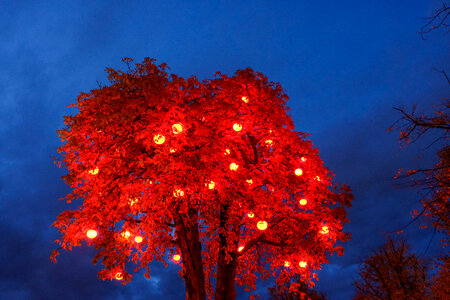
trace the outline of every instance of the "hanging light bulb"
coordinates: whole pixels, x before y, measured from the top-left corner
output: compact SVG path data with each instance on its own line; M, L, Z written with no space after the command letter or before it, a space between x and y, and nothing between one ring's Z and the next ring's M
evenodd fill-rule
M291 265L292 264L288 261L285 261L284 264L285 267L290 267Z
M240 246L238 249L238 252L242 252L242 251L244 248L244 246Z
M231 169L229 170L235 171L239 168L239 164L238 166L237 164L233 162L234 163L231 163L229 167Z
M208 183L208 189L214 189L215 185L215 182L214 181L210 181L210 183Z
M329 233L329 229L328 226L323 226L320 232L322 234L328 234Z
M253 212L250 212L246 215L250 218L254 218L254 216L255 216Z
M87 231L86 234L88 238L92 239L96 238L97 234L97 231L92 229L91 229Z
M299 203L301 203L299 204L303 206L307 204L307 200L303 198L304 199L300 199Z
M233 126L233 131L234 129L237 133L238 132L242 130L242 125L238 123L235 123Z
M169 151L171 152L169 153L175 153L176 151L176 149L172 148L171 147Z
M181 260L181 256L179 254L175 254L173 257L173 261L178 262Z
M134 240L135 240L136 243L141 243L143 240L142 236L136 236Z
M301 176L303 174L303 170L299 168L296 168L294 172L296 176Z
M259 221L257 224L257 228L262 231L266 230L268 226L267 222L265 221Z
M115 279L119 281L123 280L123 274L121 272L117 272L115 275Z
M241 97L243 98L241 98L243 102L248 103L249 101L248 97L244 96Z
M305 157L301 157L301 161L304 162L307 160Z
M184 195L184 191L180 189L178 189L174 191L173 194L175 197L183 197Z
M96 168L92 170L89 170L89 174L94 175L98 174L99 170L100 169Z
M177 123L173 125L172 126L172 130L174 134L179 134L183 131L183 127L182 124L178 123Z
M266 140L265 139L265 143L269 146L272 146L273 145L273 141L270 139Z
M128 239L130 237L131 233L127 230L123 232L122 231L121 235L123 238Z
M253 180L251 179L247 179L246 182L251 185L252 183L253 185Z
M307 262L305 261L301 261L300 260L299 265L301 268L306 268L307 264Z
M158 144L159 145L164 143L165 141L165 136L161 134L156 134L153 139L155 144Z

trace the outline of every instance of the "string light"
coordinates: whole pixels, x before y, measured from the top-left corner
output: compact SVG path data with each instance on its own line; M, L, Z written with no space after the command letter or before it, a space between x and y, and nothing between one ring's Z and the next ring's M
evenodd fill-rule
M138 198L133 198L135 199L129 199L129 203L131 207L132 206L138 202Z
M226 149L224 153L224 155L229 155L230 154L230 150L228 149Z
M176 149L172 148L171 147L169 151L171 152L169 153L175 153L176 151Z
M284 264L285 267L290 267L291 265L292 264L288 261L285 261Z
M92 239L96 238L97 234L97 231L92 229L91 229L89 230L88 230L86 234L88 238Z
M307 264L307 262L305 261L301 261L300 260L299 265L301 268L306 268Z
M121 233L121 234L123 238L128 239L130 236L131 234L128 230Z
M242 252L242 251L244 248L244 246L240 246L238 249L238 252Z
M301 161L304 162L307 160L305 157L301 157Z
M214 189L215 185L215 183L216 182L212 181L208 184L208 189Z
M231 163L229 167L231 169L229 170L235 171L240 167L235 163L233 163L235 162Z
M249 179L245 181L247 182L247 183L251 185L252 183L253 185L253 180L251 179Z
M254 216L255 216L253 212L250 212L246 215L250 218L254 218Z
M121 272L117 272L115 275L115 279L121 281L123 278L123 274Z
M266 221L259 221L257 224L257 228L262 231L267 229L268 225Z
M265 142L268 146L272 146L273 145L273 141L269 139L267 140L265 140Z
M182 132L183 131L183 127L182 124L178 123L177 123L173 125L172 126L172 130L174 134L178 134Z
M243 102L248 103L249 101L248 97L244 96L241 97L243 98L241 98Z
M301 176L303 174L303 170L299 168L297 168L294 172L296 176Z
M156 134L153 139L155 144L158 144L159 145L164 143L165 141L165 136L160 134Z
M234 129L237 133L238 132L242 130L242 125L238 123L235 123L233 126L233 131Z
M299 204L303 206L307 204L307 200L303 198L304 199L300 199L299 203L301 203Z
M143 240L142 236L136 236L134 240L135 240L136 243L141 243Z

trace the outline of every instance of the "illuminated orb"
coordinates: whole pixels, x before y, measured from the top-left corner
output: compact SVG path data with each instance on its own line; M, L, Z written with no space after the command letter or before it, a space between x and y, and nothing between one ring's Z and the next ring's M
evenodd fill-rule
M273 145L273 141L269 139L264 142L269 146L272 146Z
M208 189L214 189L215 185L215 183L216 182L212 181L208 184Z
M182 189L178 189L174 191L173 194L175 197L183 197L184 195L184 191L180 190Z
M250 218L254 218L254 216L255 216L253 212L250 212L246 215Z
M299 265L301 268L305 268L307 266L307 262L305 261L301 261L300 260Z
M174 134L178 134L182 132L183 130L183 126L179 123L177 123L172 126L172 130Z
M244 248L244 246L240 246L238 249L238 252L241 252Z
M267 229L268 225L266 221L259 221L257 224L257 228L262 231Z
M224 153L225 155L229 155L230 154L230 150L228 149L226 149Z
M158 144L159 145L164 143L165 141L165 136L160 134L156 134L153 139L155 144Z
M96 168L92 170L89 170L89 174L94 175L98 174L99 170L100 169Z
M298 168L299 169L296 169L294 173L295 173L296 176L301 176L303 173L302 169Z
M131 234L128 230L121 233L121 234L123 238L128 239L130 236Z
M232 170L235 171L240 167L235 163L231 163L229 167L231 171Z
M320 232L322 234L328 234L329 233L329 229L328 226L323 226Z
M241 98L243 102L248 103L249 101L248 97L244 96L241 97L243 98Z
M304 162L307 160L305 157L301 157L301 161Z
M290 267L291 265L292 264L288 261L285 261L284 264L285 267Z
M245 181L249 184L253 184L253 180L251 179L249 179Z
M92 229L91 229L89 230L88 230L86 234L88 238L92 239L96 238L97 234L97 231Z
M117 272L115 275L115 279L120 281L121 280L123 279L123 274L121 272Z
M173 257L173 259L176 263L177 262L181 260L181 256L179 254L175 254Z
M242 130L242 125L238 123L235 123L233 126L233 131L234 129L237 133L238 132Z
M301 206L302 205L303 206L307 204L307 200L303 198L303 200L302 198L299 202Z
M140 236L136 236L134 240L135 240L136 243L141 243L143 240L144 239Z
M169 151L171 152L169 153L175 153L176 151L176 149L172 148L171 147Z

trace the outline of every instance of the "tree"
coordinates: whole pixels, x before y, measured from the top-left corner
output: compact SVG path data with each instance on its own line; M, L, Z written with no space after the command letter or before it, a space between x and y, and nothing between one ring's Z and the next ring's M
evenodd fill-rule
M292 278L293 282L292 285L288 282L281 286L277 285L274 287L269 288L270 296L269 300L325 300L327 299L323 293L319 293L311 288L304 282L302 280L299 276L295 276Z
M64 178L73 191L64 198L69 202L76 200L80 208L62 212L53 224L62 235L61 248L69 250L85 241L99 250L92 262L101 262L105 267L98 275L103 279L119 279L125 284L131 280L131 261L136 269L147 268L146 276L150 276L149 263L155 260L166 264L172 262L181 265L180 273L186 283L186 299L204 299L206 295L220 299L236 299L235 284L254 290L256 280L276 276L279 282L286 281L295 274L301 274L305 281L310 280L314 270L328 262L326 254L343 254L343 248L335 242L349 240L349 234L342 231L343 225L347 221L345 207L350 207L352 196L349 187L332 185L332 175L324 166L311 142L306 139L306 134L294 131L293 122L286 112L287 97L279 84L271 82L262 74L249 69L239 70L232 78L218 72L215 79L200 81L195 77L185 79L174 74L168 75L166 64L156 65L154 59L146 58L142 64L131 65L133 60L124 58L128 71L106 69L111 84L79 95L76 106L79 110L76 115L65 117L66 128L58 131L63 143L58 151L63 154L61 163L70 171Z
M359 273L360 279L354 283L357 289L354 299L389 299L393 300L414 299L425 299L426 295L426 285L427 281L426 272L426 265L415 254L409 253L409 248L404 241L396 241L389 239L384 245L377 250L361 264Z

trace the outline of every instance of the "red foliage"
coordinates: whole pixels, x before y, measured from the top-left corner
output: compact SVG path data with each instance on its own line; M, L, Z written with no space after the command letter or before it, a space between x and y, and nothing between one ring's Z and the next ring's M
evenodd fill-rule
M336 242L349 240L349 234L341 231L347 221L345 207L349 207L353 197L349 188L332 185L332 174L324 166L311 142L305 139L307 135L296 131L285 104L288 98L277 83L269 82L265 76L250 69L238 70L232 78L218 72L215 79L200 82L194 77L186 79L166 73L166 65L156 65L153 59L148 59L125 72L107 69L111 84L79 96L77 105L79 112L74 116L65 117L66 128L59 131L63 144L59 149L69 173L64 178L73 190L66 197L67 202L75 201L80 204L79 209L61 213L53 224L62 234L61 247L67 250L85 241L99 250L93 262L101 261L105 268L100 274L101 279L113 279L119 271L125 284L131 280L131 271L127 269L129 260L146 269L152 260L171 263L174 254L181 254L182 275L186 281L188 293L213 295L212 280L218 289L229 290L236 283L254 290L256 279L276 276L281 283L298 273L308 282L315 270L328 261L326 255L335 252L342 256L343 250ZM99 233L95 239L86 238L86 231L93 228ZM265 231L257 230L257 223L263 220L269 225ZM143 236L141 244L134 241L135 235ZM330 229L326 234L320 233L324 224ZM299 261L307 261L307 267L299 268ZM243 130L232 129L235 123L241 124ZM307 199L307 205L299 205L299 199ZM303 172L299 177L294 173L299 167ZM232 162L238 166L234 171L229 167ZM284 266L286 260L292 262L288 268ZM255 218L246 216L251 211Z

